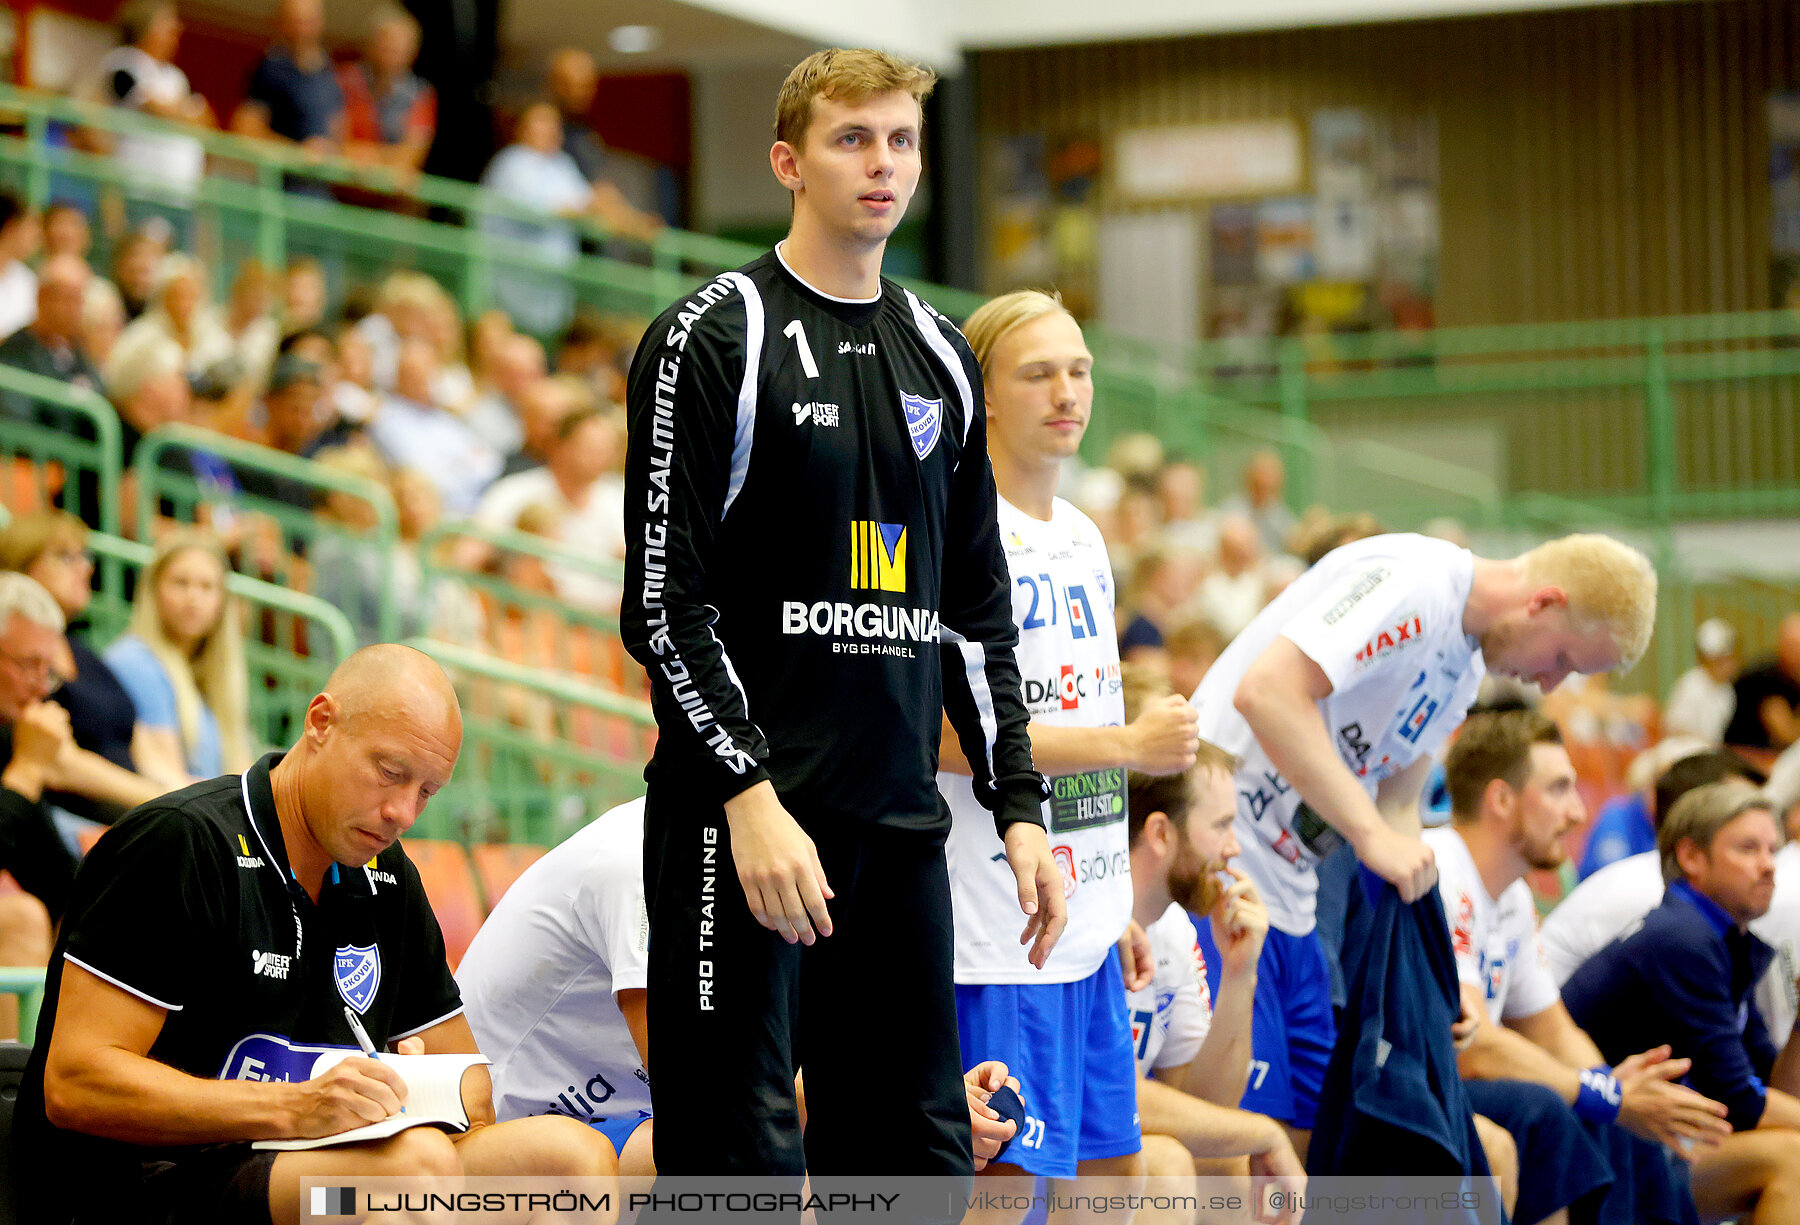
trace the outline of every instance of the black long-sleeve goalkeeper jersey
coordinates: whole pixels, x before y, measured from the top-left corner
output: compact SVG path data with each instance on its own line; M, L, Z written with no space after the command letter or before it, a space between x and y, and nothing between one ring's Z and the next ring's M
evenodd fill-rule
M992 476L986 450L979 369L958 330L910 292L886 279L873 303L830 298L805 285L774 253L718 277L662 313L641 342L628 381L626 588L621 619L625 645L650 673L660 738L646 777L652 786L680 786L720 803L766 777L799 820L861 819L929 831L947 828L934 782L942 711L947 709L974 770L976 792L1001 824L1041 821L1042 781L1032 767Z

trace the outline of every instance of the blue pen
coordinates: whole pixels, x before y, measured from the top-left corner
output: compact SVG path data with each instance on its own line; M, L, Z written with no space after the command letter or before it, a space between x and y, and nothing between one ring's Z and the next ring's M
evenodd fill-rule
M350 1029L363 1053L371 1059L380 1060L380 1054L367 1033L356 1013L349 1007L345 1005L344 1014ZM405 1114L405 1108L403 1104L400 1113Z

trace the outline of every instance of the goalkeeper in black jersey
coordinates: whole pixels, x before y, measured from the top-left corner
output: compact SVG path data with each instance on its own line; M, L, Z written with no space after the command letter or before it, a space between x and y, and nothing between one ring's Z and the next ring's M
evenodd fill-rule
M995 814L1040 966L1064 924L1063 886L1041 826L1042 780L1032 766L983 416L980 371L956 327L879 272L885 246L920 178L921 102L935 81L930 71L872 50L815 53L791 72L779 97L772 169L795 198L791 233L770 255L717 277L664 312L641 342L630 375L625 643L651 674L660 735L647 775L645 878L651 926L647 999L659 1173L969 1174L970 1121L960 1069L952 978L951 906L943 847L949 823L934 783L942 712L947 710L974 771L976 793ZM804 1067L808 1124L802 1144L793 1085L795 1067Z

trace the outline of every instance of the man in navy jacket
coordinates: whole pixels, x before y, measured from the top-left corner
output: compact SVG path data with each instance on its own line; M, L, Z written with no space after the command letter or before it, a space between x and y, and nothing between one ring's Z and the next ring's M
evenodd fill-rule
M1658 833L1658 848L1667 889L1662 903L1635 932L1610 944L1587 961L1563 986L1563 1002L1611 1062L1649 1046L1670 1045L1676 1058L1692 1059L1691 1087L1727 1106L1735 1134L1713 1150L1693 1153L1693 1191L1702 1217L1730 1216L1748 1211L1756 1224L1800 1219L1800 1046L1777 1052L1754 1002L1754 988L1775 954L1747 926L1769 909L1774 887L1774 855L1781 842L1769 799L1744 781L1727 781L1693 790L1674 806Z

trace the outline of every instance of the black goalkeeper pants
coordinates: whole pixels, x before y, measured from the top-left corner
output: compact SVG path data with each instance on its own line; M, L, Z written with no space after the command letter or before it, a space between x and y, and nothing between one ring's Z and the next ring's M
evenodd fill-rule
M651 923L647 998L658 1175L945 1175L972 1178L971 1130L959 1056L953 983L952 911L943 837L843 820L810 830L835 897L827 902L835 932L812 945L790 945L752 918L735 870L724 812L684 802L668 789L650 788L645 817L645 883ZM793 1080L801 1067L808 1125L802 1138Z

